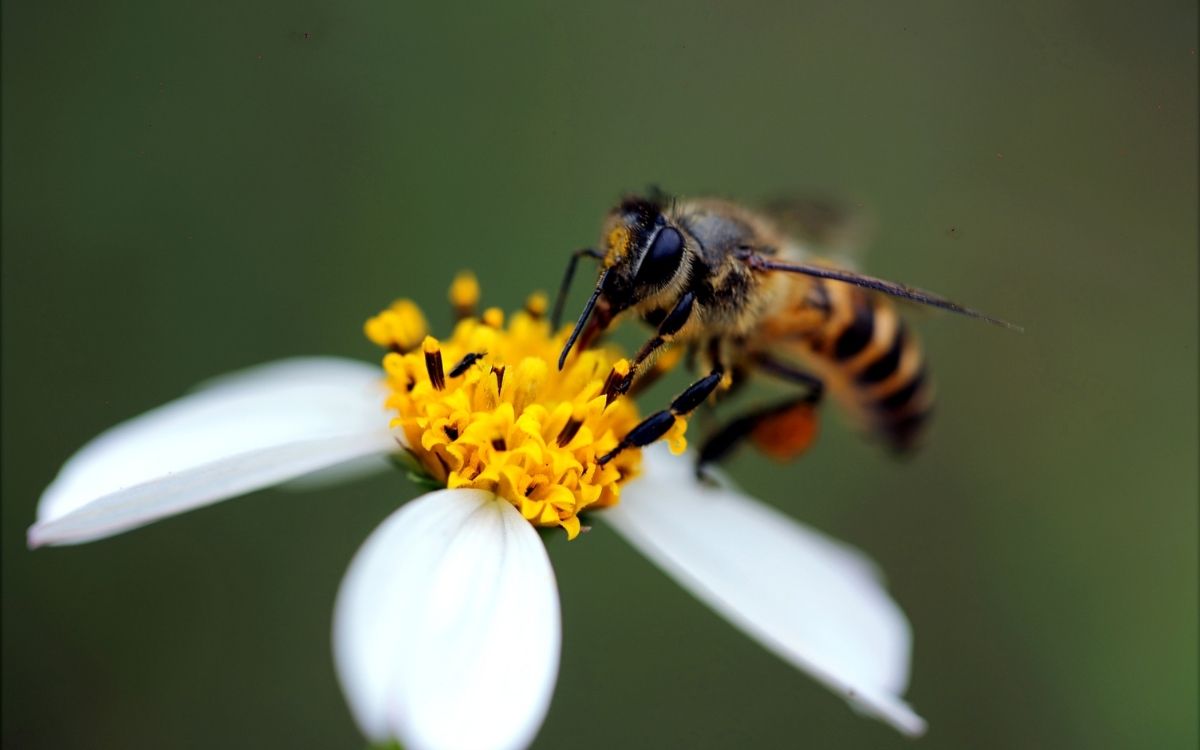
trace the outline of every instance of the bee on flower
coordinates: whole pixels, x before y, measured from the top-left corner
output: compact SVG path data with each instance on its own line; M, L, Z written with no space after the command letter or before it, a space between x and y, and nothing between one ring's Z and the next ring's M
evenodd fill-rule
M556 362L570 331L552 330L541 294L507 317L495 308L477 314L480 289L472 276L457 277L449 295L459 320L447 337L434 338L417 304L401 300L366 322L366 336L387 350L380 367L338 358L289 359L229 375L99 435L68 460L43 495L28 535L30 547L86 542L126 531L168 516L302 477L400 465L433 490L401 505L370 535L349 566L335 605L332 651L348 705L363 733L373 742L397 742L406 748L520 748L532 743L550 705L558 670L562 630L557 585L538 527L579 541L593 518L615 530L689 591L774 653L826 685L861 710L915 736L925 723L901 698L908 680L911 639L908 622L862 554L803 526L727 484L698 482L684 453L688 409L677 409L660 445L616 448L640 420L635 403L618 392L630 365L613 347L589 347L560 370Z

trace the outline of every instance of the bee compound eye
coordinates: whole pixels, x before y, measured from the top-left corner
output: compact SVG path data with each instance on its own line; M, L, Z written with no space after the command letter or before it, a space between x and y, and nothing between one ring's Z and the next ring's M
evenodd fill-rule
M636 282L640 284L657 285L665 283L674 275L682 260L684 241L679 231L669 225L658 232L647 251L636 276Z

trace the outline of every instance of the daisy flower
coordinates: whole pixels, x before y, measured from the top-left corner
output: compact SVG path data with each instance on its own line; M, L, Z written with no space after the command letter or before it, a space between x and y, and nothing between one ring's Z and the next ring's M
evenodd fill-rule
M127 531L165 517L291 480L328 481L391 465L403 466L429 492L400 506L370 535L349 566L335 605L332 652L351 713L368 739L414 750L452 748L523 748L533 741L550 705L559 664L561 624L556 580L538 528L579 540L595 518L615 530L694 595L774 653L846 698L854 707L914 736L926 725L901 698L908 680L911 637L906 618L887 594L873 565L857 551L815 532L730 486L697 482L685 451L686 420L680 417L658 446L623 451L604 465L597 463L640 419L631 399L613 397L612 388L629 370L619 353L603 346L578 353L561 372L554 365L566 331L551 332L541 295L507 320L497 308L475 315L479 287L464 275L450 289L460 320L444 342L430 336L418 306L401 300L366 323L366 336L387 349L382 368L332 357L280 361L217 379L181 398L104 432L71 457L42 496L28 539L31 547L80 543Z

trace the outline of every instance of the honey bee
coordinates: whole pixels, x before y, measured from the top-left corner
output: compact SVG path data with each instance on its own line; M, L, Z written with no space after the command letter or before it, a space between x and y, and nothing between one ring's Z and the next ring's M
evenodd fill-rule
M817 430L816 407L827 391L872 433L898 452L915 445L933 409L933 390L922 349L890 298L910 300L1011 328L1018 327L923 290L868 276L814 257L770 215L719 199L667 200L660 196L625 198L606 218L601 251L590 247L572 254L552 315L556 328L578 260L590 257L601 264L598 280L561 352L559 369L576 345L585 348L620 316L636 315L656 330L630 363L628 374L608 385L610 400L657 377L668 367L655 364L659 355L674 346L685 350L704 375L675 398L669 407L646 418L598 461L603 465L624 449L646 446L663 436L680 416L688 415L706 400L730 393L752 373L764 373L799 386L800 392L784 401L738 416L708 436L699 449L698 468L721 459L746 438L775 459L791 459L806 451Z

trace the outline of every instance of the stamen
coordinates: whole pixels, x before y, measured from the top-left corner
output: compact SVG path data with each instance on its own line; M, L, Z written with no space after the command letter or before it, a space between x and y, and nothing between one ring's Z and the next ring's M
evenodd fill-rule
M426 369L432 384L436 390L440 391L445 389L445 376L443 368L442 355L437 340L430 336L426 336L423 345Z
M624 359L620 359L613 366L607 377L603 386L602 391L606 398L606 407L623 394L622 385L626 380L630 371L630 364L628 360Z
M496 377L497 385L497 392L502 391L505 371L505 367L493 365L490 372Z
M457 275L450 286L449 299L456 315L459 319L474 317L480 298L480 288L476 277L470 271L463 271Z
M576 413L571 416L558 434L556 441L559 447L566 447L578 433L584 421L584 412L580 409L576 409Z

